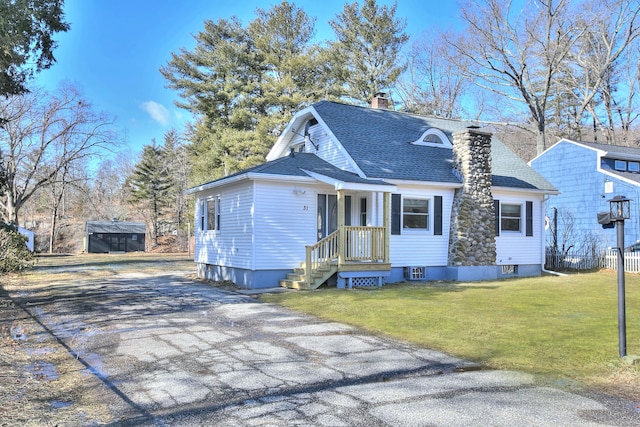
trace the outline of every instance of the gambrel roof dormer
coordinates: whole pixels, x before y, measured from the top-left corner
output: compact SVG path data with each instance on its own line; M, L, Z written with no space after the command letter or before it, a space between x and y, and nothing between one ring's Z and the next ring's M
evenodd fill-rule
M430 128L423 133L420 138L411 144L418 145L427 146L441 148L445 148L452 149L452 144L446 134L439 129L435 128Z

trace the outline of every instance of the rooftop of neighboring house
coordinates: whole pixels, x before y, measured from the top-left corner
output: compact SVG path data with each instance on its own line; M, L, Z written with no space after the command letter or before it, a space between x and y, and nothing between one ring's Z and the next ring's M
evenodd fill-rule
M586 147L601 152L600 165L601 169L610 173L640 184L640 147L633 147L599 143L582 141L577 141L566 139L563 141Z

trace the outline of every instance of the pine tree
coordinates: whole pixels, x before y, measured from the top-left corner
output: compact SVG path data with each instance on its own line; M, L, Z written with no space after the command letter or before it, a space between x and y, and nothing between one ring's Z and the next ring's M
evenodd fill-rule
M137 163L132 173L127 180L127 184L129 191L129 199L130 203L135 204L143 208L149 214L152 225L152 234L154 246L158 246L158 239L159 219L163 212L164 208L168 206L170 202L170 190L174 184L166 166L164 151L160 147L156 147L155 140L152 145L144 145L140 161Z
M357 103L369 103L375 94L392 87L407 66L400 63L399 56L401 49L408 39L408 35L403 32L406 26L405 20L395 18L397 3L390 7L379 7L375 0L365 0L361 8L357 1L351 4L345 4L343 11L330 24L337 38L337 42L333 43L333 52L332 61L335 66L330 71L345 82L345 95Z
M69 28L69 24L64 21L63 5L65 0L20 0L8 1L0 1L0 47L0 95L6 96L23 94L28 92L26 85L29 78L36 72L49 68L55 61L53 51L58 44L53 40L53 35L58 32L66 32Z
M310 18L303 10L285 1L267 10L258 9L256 18L245 27L236 18L206 21L204 31L195 36L197 44L193 51L182 50L173 54L168 64L160 69L171 87L180 93L182 100L178 105L194 113L199 119L189 130L189 157L194 166L194 176L200 182L221 177L261 163L277 138L295 112L326 96L335 85L326 85L329 80L320 78L326 64L321 63L322 49L312 43L315 19Z

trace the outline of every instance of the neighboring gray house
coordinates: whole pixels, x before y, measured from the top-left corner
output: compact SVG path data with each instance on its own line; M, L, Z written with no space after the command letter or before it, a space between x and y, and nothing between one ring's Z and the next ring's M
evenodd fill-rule
M631 200L631 218L625 222L625 241L627 246L640 239L640 148L611 145L562 139L529 162L530 166L540 173L559 190L560 194L551 196L545 205L549 232L548 245L553 246L553 236L551 231L557 229L557 243L560 250L569 248L580 249L594 244L603 248L616 246L616 231L612 228L604 228L597 220L597 213L609 211L609 200L617 195L624 195Z
M86 221L86 228L85 249L87 253L121 253L128 252L145 251L145 243L146 225L142 222L99 221Z
M245 288L281 286L305 289L315 288L325 283L341 287L378 285L405 280L477 280L504 277L540 275L544 262L544 199L557 190L496 138L469 123L397 112L386 109L386 98L376 97L371 108L322 101L300 111L292 119L267 156L267 163L190 189L188 193L195 196L195 258L200 276L216 280L230 280Z

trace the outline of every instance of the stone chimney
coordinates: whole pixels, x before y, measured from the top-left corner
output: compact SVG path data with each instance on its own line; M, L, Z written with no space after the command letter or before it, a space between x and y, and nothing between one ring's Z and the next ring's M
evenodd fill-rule
M388 99L386 98L386 94L382 92L380 92L375 94L371 102L371 106L372 108L381 109L388 109Z
M495 221L493 200L491 189L492 172L491 165L491 133L481 131L476 128L471 127L453 134L453 157L454 171L462 180L462 187L455 191L452 209L448 265L453 266L486 266L495 265L496 259L495 228Z

